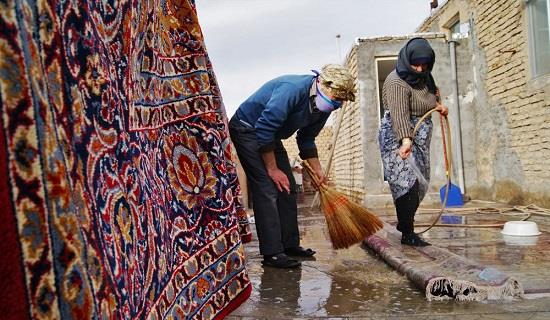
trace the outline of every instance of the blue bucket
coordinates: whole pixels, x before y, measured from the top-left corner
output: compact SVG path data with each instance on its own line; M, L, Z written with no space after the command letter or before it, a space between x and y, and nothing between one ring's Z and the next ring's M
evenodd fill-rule
M451 183L449 189L449 194L447 200L446 207L450 207L463 206L463 201L461 191L459 187L458 186ZM440 195L441 203L443 203L445 196L445 194L446 186L443 186L440 190Z

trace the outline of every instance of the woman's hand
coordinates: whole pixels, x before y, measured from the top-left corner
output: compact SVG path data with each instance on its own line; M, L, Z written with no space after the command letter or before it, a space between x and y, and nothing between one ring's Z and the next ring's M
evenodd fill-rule
M435 108L436 111L440 112L441 115L446 116L448 115L448 108L443 105L439 103L438 102Z
M400 156L403 160L407 159L410 155L412 150L412 140L409 138L403 138L402 140L402 144L398 151L398 152Z

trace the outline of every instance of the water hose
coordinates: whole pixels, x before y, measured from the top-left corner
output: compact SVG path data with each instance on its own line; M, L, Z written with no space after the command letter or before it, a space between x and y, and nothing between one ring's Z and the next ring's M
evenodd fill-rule
M459 208L448 208L447 211L458 215L477 214L497 214L509 216L525 215L519 221L523 221L527 220L533 216L537 216L550 217L550 209L543 208L534 204L530 204L525 206L521 206L517 205L512 207L505 207L501 208L491 207L481 207ZM433 226L435 227L483 228L503 227L505 223L481 224L471 225L455 224L437 223ZM418 210L425 213L430 213L439 211L439 209L422 208L424 209ZM429 226L429 224L421 224L423 223L415 225L419 227Z
M446 174L446 178L445 195L440 208L439 213L432 223L427 226L427 228L417 233L417 234L421 234L426 232L435 226L443 214L447 203L451 182L451 173L452 155L450 147L451 145L451 136L450 125L447 116L440 115L440 121L442 136L443 147L445 164ZM414 128L412 136L414 142L414 138L422 122L434 112L438 111L434 108L424 114L418 121ZM448 131L446 136L445 131Z

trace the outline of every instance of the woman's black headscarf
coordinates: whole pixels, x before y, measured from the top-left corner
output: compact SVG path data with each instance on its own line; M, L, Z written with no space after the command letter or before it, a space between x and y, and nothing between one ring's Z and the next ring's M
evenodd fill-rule
M429 91L435 94L436 90L436 87L434 79L431 74L432 69L435 61L435 54L428 41L422 38L413 38L407 42L407 44L400 50L397 62L396 70L399 77L411 85L416 85L423 82L427 85ZM411 63L424 63L428 65L426 72L417 72L411 67Z

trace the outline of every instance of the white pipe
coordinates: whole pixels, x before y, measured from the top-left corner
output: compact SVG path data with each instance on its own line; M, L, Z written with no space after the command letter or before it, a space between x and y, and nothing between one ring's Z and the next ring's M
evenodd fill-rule
M451 69L452 91L454 106L449 111L451 115L451 123L452 129L456 138L454 140L454 150L455 158L457 163L453 166L457 169L458 183L463 195L465 193L463 160L462 145L462 138L459 103L458 82L457 74L456 55L456 48L457 42L454 40L449 40L450 58Z

